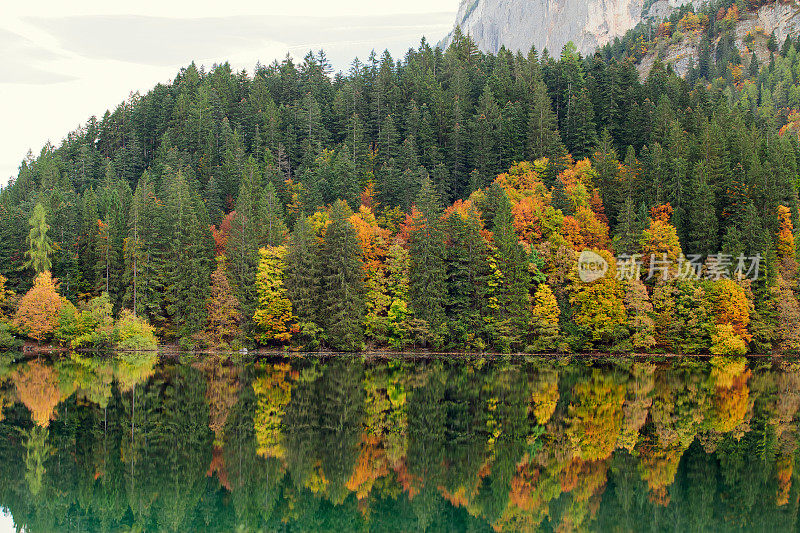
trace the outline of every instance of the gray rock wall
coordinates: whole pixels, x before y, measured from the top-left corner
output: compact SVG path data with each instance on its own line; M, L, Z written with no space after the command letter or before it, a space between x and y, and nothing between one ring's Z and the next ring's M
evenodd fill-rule
M510 50L527 52L533 44L540 53L546 47L552 56L558 57L563 46L570 41L574 42L581 53L588 54L634 27L642 18L642 8L645 0L462 0L455 23L475 40L482 51L496 53L503 44ZM691 0L657 0L647 12L658 19L667 15L676 7ZM451 35L440 44L449 45Z

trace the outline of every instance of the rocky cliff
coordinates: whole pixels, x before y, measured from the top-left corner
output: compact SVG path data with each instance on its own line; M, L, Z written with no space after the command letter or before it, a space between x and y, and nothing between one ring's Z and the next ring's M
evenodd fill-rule
M586 54L622 35L645 17L661 18L670 14L672 10L692 0L593 0L462 0L455 24L474 39L482 51L496 53L502 45L513 50L526 52L534 45L540 52L546 47L552 55L558 56L563 46L572 40L580 52ZM452 38L452 34L441 43L446 46Z
M746 63L754 53L759 62L769 61L770 53L766 45L773 32L779 45L790 35L794 37L800 34L800 3L794 0L776 2L759 7L756 11L742 13L732 32L733 43ZM646 77L657 59L670 66L681 76L686 76L691 64L697 65L700 53L701 32L676 32L669 38L657 39L637 65L642 78ZM715 47L719 42L718 38L712 43Z

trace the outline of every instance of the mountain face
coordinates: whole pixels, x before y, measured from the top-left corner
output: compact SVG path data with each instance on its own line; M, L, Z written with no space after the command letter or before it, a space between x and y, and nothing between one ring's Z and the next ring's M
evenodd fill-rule
M527 52L533 45L540 53L545 47L556 58L565 44L572 40L582 54L586 54L622 35L646 17L662 18L690 0L595 0L462 0L457 16L456 25L473 38L482 51L496 53L502 45L514 51ZM441 44L448 45L452 38L452 33Z

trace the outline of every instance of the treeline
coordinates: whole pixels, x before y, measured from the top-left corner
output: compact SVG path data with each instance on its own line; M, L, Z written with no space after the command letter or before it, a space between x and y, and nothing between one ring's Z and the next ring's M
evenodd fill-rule
M796 363L723 357L656 364L624 357L609 361L539 359L526 363L476 358L413 361L353 358L276 360L235 364L214 358L200 358L189 365L156 365L156 354L128 354L118 358L90 358L74 354L51 363L43 359L10 363L0 356L0 504L26 532L59 531L79 526L80 530L251 531L291 529L321 531L452 530L488 531L585 530L793 530L798 520L797 420L800 377Z
M800 68L796 46L790 42L752 77L691 84L657 63L643 83L629 58L581 57L568 45L558 61L544 53L486 55L459 32L447 51L421 44L401 61L372 55L366 64L355 61L349 73L332 76L324 54L257 67L253 77L222 64L207 72L190 65L173 82L131 99L21 165L18 179L0 193L0 270L11 290L24 295L36 272L52 271L62 296L78 304L106 293L115 315L125 308L151 322L161 339L194 345L290 344L358 350L363 344L455 349L651 349L653 342L630 346L639 299L645 299L644 316L655 322L656 350L703 351L729 338L725 324L735 328L735 350L797 349L794 227L798 227L798 116L787 106L800 105ZM613 329L599 333L577 320L586 290L567 279L583 247L623 254L726 255L764 258L759 281L742 289L748 313L744 330L713 305L716 286L693 280L691 309L706 309L701 334L658 323L658 287L652 279L625 302L623 286L612 287ZM31 265L32 241L44 238L39 248L49 259L48 270ZM47 231L32 240L34 206L40 205Z

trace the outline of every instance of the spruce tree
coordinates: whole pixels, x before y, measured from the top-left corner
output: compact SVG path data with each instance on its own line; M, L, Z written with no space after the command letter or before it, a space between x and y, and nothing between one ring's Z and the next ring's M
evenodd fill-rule
M439 217L441 212L439 197L430 180L426 178L422 183L422 187L416 201L416 206L419 211L413 222L414 226L410 238L410 255L411 259L409 292L411 305L416 317L427 322L432 332L436 334L444 323L446 298L444 251L444 241Z
M513 216L508 198L505 194L501 197L499 207L494 218L493 232L498 266L502 274L502 279L497 291L498 304L497 325L497 346L499 350L519 349L529 323L531 279L526 254L519 242L513 223Z
M321 300L322 296L321 279L321 252L317 237L314 232L306 217L300 216L297 221L289 241L289 250L286 260L287 265L285 283L293 308L302 328L306 325L313 325L317 327L321 324L322 316Z
M321 268L323 290L322 319L328 345L335 349L345 351L357 351L362 348L364 337L363 324L366 312L365 303L366 290L364 282L364 272L360 257L361 250L356 231L349 219L352 213L344 200L338 200L332 206L330 212L330 223L325 231L322 253Z

